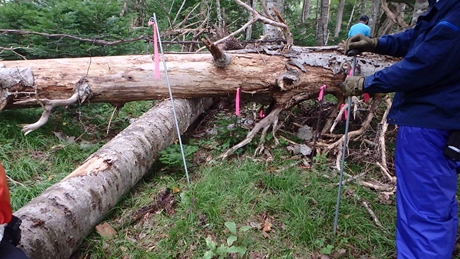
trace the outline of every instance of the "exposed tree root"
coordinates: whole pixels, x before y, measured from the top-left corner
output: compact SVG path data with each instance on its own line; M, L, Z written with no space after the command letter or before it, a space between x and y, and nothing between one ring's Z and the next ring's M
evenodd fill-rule
M232 154L238 149L250 143L259 131L262 130L262 134L261 139L259 146L256 150L256 153L261 154L265 148L263 146L266 133L273 124L273 135L275 136L276 127L278 122L278 117L282 110L284 109L280 108L276 108L270 112L270 113L254 126L254 128L250 131L245 139L231 148L218 157L224 159Z
M387 95L385 98L386 105L386 109L381 121L380 126L381 124L381 129L379 133L379 145L381 157L381 165L380 163L376 163L382 170L383 172L388 178L391 182L395 183L396 179L396 177L390 175L388 168L387 162L386 151L386 146L385 135L387 131L388 127L388 124L386 123L386 119L390 108L392 103L391 99Z
M381 97L379 96L375 96L369 112L366 118L363 122L360 129L353 131L349 132L348 135L348 139L356 138L362 135L369 127L374 116L374 111L378 108L380 103L381 103ZM329 145L324 151L324 153L328 153L332 150L338 147L343 145L343 142L345 138L344 134L339 140ZM338 152L336 161L337 169L341 170L340 169L340 160L342 155L342 151L341 148Z
M92 93L90 88L87 82L86 78L83 77L78 81L74 90L74 94L70 98L62 100L52 100L44 99L36 100L43 104L44 111L43 111L42 115L38 121L32 124L20 125L24 128L21 131L26 135L44 125L48 120L53 108L60 106L67 106L73 104L77 102L83 103L86 99L91 97Z

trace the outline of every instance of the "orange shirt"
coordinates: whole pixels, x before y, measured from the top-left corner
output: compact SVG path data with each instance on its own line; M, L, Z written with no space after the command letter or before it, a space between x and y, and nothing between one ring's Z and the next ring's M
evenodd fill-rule
M7 223L11 222L12 216L12 210L10 202L10 198L5 171L3 167L0 162L0 224Z

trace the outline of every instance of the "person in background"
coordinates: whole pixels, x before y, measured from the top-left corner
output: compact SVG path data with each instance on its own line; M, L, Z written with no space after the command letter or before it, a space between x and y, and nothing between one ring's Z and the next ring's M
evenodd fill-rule
M362 34L354 35L346 41L345 52L351 50L366 51L403 58L400 61L367 77L359 76L350 76L345 79L344 90L346 96L354 96L364 93L386 93L395 92L393 102L387 118L387 122L398 126L395 154L395 170L397 178L396 205L396 253L398 259L452 259L458 229L457 176L460 170L460 0L429 0L430 9L419 17L415 26L402 32L377 38L369 38Z
M365 36L370 37L371 28L368 26L369 17L365 15L364 15L362 16L361 16L358 23L353 25L350 29L348 33L348 37L351 37L357 34L362 34Z
M12 215L12 210L10 202L10 197L5 171L1 163L0 164L0 259L29 259L26 255L20 248L16 247L18 245L21 238L21 232L19 228L21 221L20 219Z

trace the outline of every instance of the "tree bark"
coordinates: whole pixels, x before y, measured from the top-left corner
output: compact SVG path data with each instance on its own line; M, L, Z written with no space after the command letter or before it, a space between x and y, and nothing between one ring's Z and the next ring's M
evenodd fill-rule
M23 207L16 211L15 215L22 219L22 234L21 247L31 259L41 259L45 258L66 259L73 253L83 240L104 217L119 200L125 194L143 177L152 166L157 157L159 152L174 142L177 137L171 101L163 101L151 109L113 139L92 155L79 167L60 182L50 187ZM191 123L206 109L212 104L211 98L189 100L177 99L174 104L179 123L180 132L184 132Z
M336 24L334 32L334 37L338 37L340 33L341 29L343 15L345 3L345 0L340 0L337 11L336 20Z
M411 26L414 26L416 23L418 19L418 17L426 11L428 10L429 6L428 1L424 0L416 0L414 5L414 9L411 22Z
M316 34L316 45L320 46L324 46L327 45L328 37L328 28L329 16L330 4L330 0L320 0L320 10L317 27Z
M282 17L284 13L285 4L285 0L263 0L268 13L270 18L277 20L275 17L277 17L274 10L276 10ZM274 39L281 38L283 37L283 33L280 29L280 28L273 26L269 24L264 24L263 26L264 38L268 40L269 39ZM279 21L282 22L284 21Z
M371 29L371 35L375 36L373 37L377 37L382 36L378 34L378 33L380 17L381 17L380 10L381 1L379 0L372 0L371 14L370 17L369 25Z
M338 46L324 47L301 47L293 46L290 52L285 54L265 48L257 51L243 53L236 51L227 53L231 58L230 64L223 68L216 67L211 54L165 54L168 74L173 96L177 98L196 98L234 95L238 87L245 97L255 100L274 101L281 104L289 100L291 96L300 92L319 93L321 85L327 84L329 93L342 93L341 84L345 77L343 68L345 63L350 63L350 58L342 54L343 50ZM118 56L60 59L13 61L3 61L4 69L0 68L0 79L4 79L1 70L8 70L17 72L30 70L34 79L20 80L26 76L19 73L11 83L0 85L4 98L0 101L6 101L5 109L40 107L44 100L63 100L72 96L76 85L82 78L86 81L92 94L90 101L120 104L132 101L168 98L169 94L163 66L159 66L161 75L159 79L154 78L154 65L151 56ZM363 53L360 57L363 73L371 74L395 61L387 57Z
M303 0L302 10L301 21L303 23L307 20L310 12L311 0Z

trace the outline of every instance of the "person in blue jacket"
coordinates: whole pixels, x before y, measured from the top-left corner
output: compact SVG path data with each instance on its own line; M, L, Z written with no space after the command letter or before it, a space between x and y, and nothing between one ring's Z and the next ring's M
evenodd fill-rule
M396 223L396 246L398 259L443 259L452 258L458 227L458 206L456 198L457 184L457 175L460 171L460 77L460 0L430 0L430 9L419 17L415 27L393 35L385 35L379 38L370 38L360 34L349 38L346 43L345 52L354 49L399 57L403 57L400 62L366 77L356 76L348 77L344 84L344 91L346 96L360 95L364 92L371 93L384 93L395 92L393 103L388 115L387 123L398 125L395 155L395 168L397 180L396 206L397 210Z
M357 34L362 34L368 37L370 37L371 28L368 26L369 17L365 15L364 15L362 16L361 16L358 23L353 25L350 29L348 33L348 37L351 37Z

